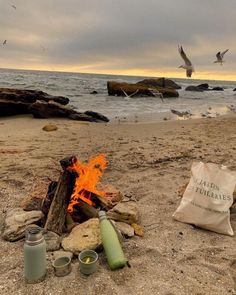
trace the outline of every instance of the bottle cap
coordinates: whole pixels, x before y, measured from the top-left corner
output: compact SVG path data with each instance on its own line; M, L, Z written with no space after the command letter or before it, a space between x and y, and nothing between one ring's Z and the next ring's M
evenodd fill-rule
M102 210L101 211L100 210L98 214L99 218L99 219L103 219L106 218L106 212Z
M33 245L41 243L44 239L42 234L42 230L38 227L28 227L30 228L26 229L26 235L25 233L26 239L26 243L30 245Z

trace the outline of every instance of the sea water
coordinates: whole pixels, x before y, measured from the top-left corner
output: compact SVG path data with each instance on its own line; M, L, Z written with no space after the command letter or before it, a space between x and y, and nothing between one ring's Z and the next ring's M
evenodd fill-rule
M185 79L170 78L183 87L179 91L179 98L167 98L162 102L160 98L156 97L135 97L128 99L124 97L108 96L107 91L107 81L111 80L115 81L135 83L147 77L109 75L87 74L63 72L36 71L0 69L0 87L41 90L53 95L59 95L69 97L71 106L72 105L79 111L93 110L101 113L112 119L119 117L128 117L161 113L168 112L172 109L176 109L180 111L190 110L192 112L205 112L209 108L226 108L227 105L236 104L236 92L232 92L236 86L236 82L224 81ZM197 85L203 83L209 83L210 87L214 87L219 86L224 88L224 91L189 92L184 90L188 85ZM90 93L95 90L99 93L95 95Z

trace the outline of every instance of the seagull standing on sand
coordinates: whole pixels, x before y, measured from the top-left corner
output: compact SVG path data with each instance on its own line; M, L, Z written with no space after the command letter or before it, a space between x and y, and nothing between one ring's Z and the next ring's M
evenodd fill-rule
M3 40L5 41L1 44L6 45L7 41L8 40Z
M186 75L187 77L191 77L192 73L193 71L194 73L194 68L191 62L187 57L182 47L183 46L178 46L179 52L185 63L185 65L178 66L180 67L178 68L182 68L186 69Z
M222 66L224 61L223 62L223 58L225 54L229 49L226 49L226 50L222 52L219 52L216 54L217 60L213 62L215 63L220 63Z

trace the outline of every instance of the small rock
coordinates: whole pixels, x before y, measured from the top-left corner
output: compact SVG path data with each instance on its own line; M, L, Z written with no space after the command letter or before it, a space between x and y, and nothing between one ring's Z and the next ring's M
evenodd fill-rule
M60 249L60 244L61 240L60 236L55 233L51 231L47 231L47 232L48 233L44 234L44 236L46 243L46 247L47 251L54 251Z
M118 203L117 205L107 212L107 217L112 219L116 221L119 221L124 222L130 224L139 222L138 221L138 208L136 203L132 202L127 202L125 203Z
M90 94L94 94L94 95L98 94L98 92L94 90L95 91L90 92Z
M26 228L30 225L35 223L43 218L43 213L40 211L35 211L37 210L27 212L22 209L23 208L16 208L7 212L6 217L4 221L4 228L2 237L6 240L9 241L15 241L20 239L24 237Z
M53 124L48 124L46 125L41 129L48 132L55 131L59 128L55 125Z
M144 228L139 225L135 223L131 224L132 228L133 227L135 235L142 237L144 236Z
M64 250L69 251L77 255L83 250L87 249L94 250L98 248L102 245L100 234L99 222L98 218L93 218L81 224L74 227L69 235L62 240L62 246Z
M126 223L122 222L115 222L115 226L119 231L120 229L121 234L126 237L130 237L129 238L134 236L134 228L130 225Z

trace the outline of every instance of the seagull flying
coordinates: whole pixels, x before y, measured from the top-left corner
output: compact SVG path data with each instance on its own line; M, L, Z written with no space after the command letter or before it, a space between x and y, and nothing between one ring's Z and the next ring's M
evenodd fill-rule
M3 40L5 41L1 44L6 45L7 41L8 40Z
M185 63L185 65L178 66L180 67L178 68L182 68L186 69L186 75L187 77L191 77L192 73L193 71L194 73L194 68L191 62L187 57L182 47L183 46L178 46L179 52Z
M217 60L213 62L215 63L220 63L222 66L224 61L223 62L223 58L225 54L229 49L226 49L226 50L222 52L219 52L216 54Z

